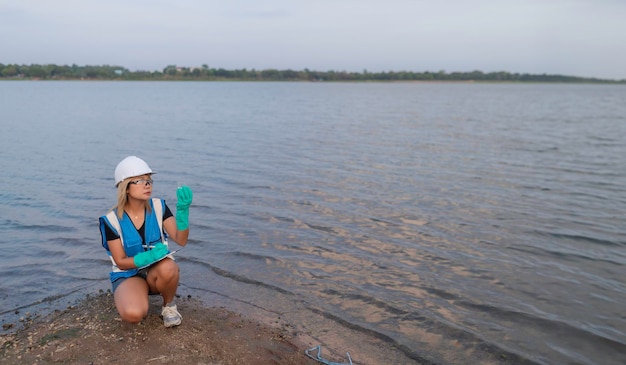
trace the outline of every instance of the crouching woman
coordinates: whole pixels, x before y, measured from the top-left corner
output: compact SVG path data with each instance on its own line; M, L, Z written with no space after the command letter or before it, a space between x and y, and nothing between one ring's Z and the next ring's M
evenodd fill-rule
M165 327L178 326L183 319L174 301L179 280L179 267L170 254L167 244L167 238L181 246L186 245L189 234L188 221L189 207L192 201L192 192L187 186L177 188L177 209L175 218L163 199L152 199L153 176L156 172L152 171L145 161L135 156L128 156L117 165L114 175L118 193L116 206L106 215L99 218L103 245L113 264L110 276L115 305L122 319L130 323L138 323L147 315L149 308L148 295L159 294L163 300L161 314Z

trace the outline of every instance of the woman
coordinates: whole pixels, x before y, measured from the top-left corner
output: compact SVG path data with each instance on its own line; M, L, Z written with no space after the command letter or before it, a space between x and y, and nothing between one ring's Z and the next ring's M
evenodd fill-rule
M102 236L102 243L113 263L113 268L110 274L115 305L122 319L131 323L138 323L147 315L149 307L148 294L160 294L163 299L162 315L165 327L177 326L183 320L174 302L179 279L179 268L171 256L168 256L167 237L182 246L186 245L189 236L188 221L189 207L192 201L192 192L186 185L177 189L177 213L175 218L163 199L151 199L153 181L151 176L157 172L152 171L145 161L135 156L128 156L117 165L114 175L118 193L118 205L105 216L100 217L100 229Z

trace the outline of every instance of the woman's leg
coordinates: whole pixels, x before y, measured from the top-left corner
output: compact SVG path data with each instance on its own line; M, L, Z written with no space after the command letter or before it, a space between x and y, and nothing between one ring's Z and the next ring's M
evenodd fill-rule
M145 279L136 276L124 280L115 290L114 295L114 299L115 305L122 319L123 320L130 323L138 323L147 315L149 307L148 294L148 285Z
M175 261L168 258L160 261L150 268L147 277L147 282L151 293L160 293L163 298L163 306L173 301L174 297L176 293L179 281L179 268Z
M147 277L147 282L151 292L160 293L163 298L163 305L161 313L165 327L170 327L180 325L182 321L182 317L173 301L175 296L179 280L179 267L173 260L166 258L150 268Z

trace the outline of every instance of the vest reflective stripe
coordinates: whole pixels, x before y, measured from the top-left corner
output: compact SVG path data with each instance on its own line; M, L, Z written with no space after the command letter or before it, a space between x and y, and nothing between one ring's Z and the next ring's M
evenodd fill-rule
M124 214L120 222L116 215L116 209L104 216L100 217L100 227L102 238L102 244L112 262L112 270L110 274L110 278L112 282L123 277L131 277L137 274L138 270L136 269L123 270L118 268L110 252L106 238L105 224L120 236L126 255L132 257L141 252L145 251L141 237L128 215ZM155 199L150 200L151 212L146 212L144 232L147 245L152 246L159 242L162 242L167 245L167 241L163 233L162 224L162 220L165 203L162 199ZM120 229L123 234L120 235Z

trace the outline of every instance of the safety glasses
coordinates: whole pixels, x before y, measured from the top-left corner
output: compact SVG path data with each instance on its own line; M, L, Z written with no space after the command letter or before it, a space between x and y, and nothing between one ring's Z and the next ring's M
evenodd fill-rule
M129 184L137 185L141 185L150 186L153 184L153 180L151 179L138 179L136 180L130 181Z

